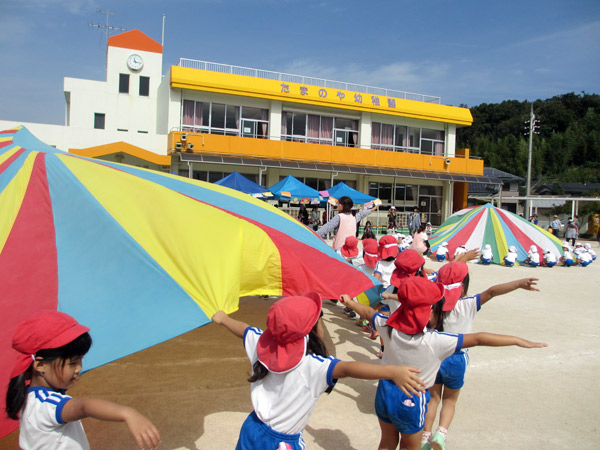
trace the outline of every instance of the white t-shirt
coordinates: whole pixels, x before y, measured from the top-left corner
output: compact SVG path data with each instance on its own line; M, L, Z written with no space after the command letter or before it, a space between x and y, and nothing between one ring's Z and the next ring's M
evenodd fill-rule
M443 256L444 256L448 255L449 251L447 247L443 246L441 246L437 248L436 255Z
M346 256L342 254L341 249L339 249L335 252L339 255L345 260L349 262L351 264L355 266L357 266L363 263L362 258L360 255L358 255L354 257L346 257Z
M484 259L489 259L489 260L493 259L493 253L491 248L486 248L485 245L481 252L481 258Z
M540 261L540 256L538 252L535 252L532 251L528 252L528 255L530 262L537 263L541 262Z
M436 331L424 330L424 332L413 335L404 334L386 325L388 317L380 313L376 313L373 317L373 324L382 339L385 346L385 352L383 352L382 363L388 365L407 365L421 369L419 376L428 388L434 384L437 373L443 360L462 348L463 334L440 333Z
M476 314L481 308L481 303L480 294L476 294L475 296L460 298L452 310L444 314L443 322L444 332L455 333L460 333L467 334L472 332L474 322Z
M568 251L564 251L563 254L564 260L569 260L573 261L574 259L572 254L567 250Z
M556 256L552 253L547 253L544 255L544 259L546 263L556 263L557 261Z
M379 273L382 279L381 279L384 289L390 285L391 279L392 274L395 269L395 260L388 261L384 260L379 260L376 264L375 268L374 273Z
M579 253L578 258L579 262L582 263L591 262L593 259L591 254L586 251Z
M514 264L516 262L517 258L517 253L515 252L510 252L510 251L504 256L505 261L509 262Z
M26 405L20 416L20 425L19 446L25 450L41 450L45 449L62 450L86 450L90 448L81 421L64 422L62 418L62 410L65 405L72 397L60 392L44 387L30 387L28 391Z
M281 374L270 372L266 377L251 384L251 399L254 410L261 421L276 431L287 434L294 434L301 433L306 426L320 396L328 387L334 385L337 380L333 379L333 370L339 360L332 356L327 358L312 354L306 354L300 364L295 368L288 372ZM245 349L252 365L258 360L256 348L258 340L263 331L258 328L249 326L245 331L243 340Z

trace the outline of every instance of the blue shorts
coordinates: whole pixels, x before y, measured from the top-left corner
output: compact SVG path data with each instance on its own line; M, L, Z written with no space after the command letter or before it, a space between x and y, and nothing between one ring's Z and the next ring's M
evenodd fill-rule
M552 267L556 265L556 262L546 262L546 266L548 267Z
M412 434L421 431L424 427L427 410L427 405L430 400L430 395L429 390L419 396L415 395L411 398L405 395L400 388L398 388L394 382L389 380L380 380L378 386L375 402L375 408L377 416L382 422L393 424L399 433Z
M436 258L438 262L442 262L446 260L446 255L436 255Z
M514 265L514 263L509 261L505 260L505 266L509 267L513 267Z
M305 444L302 438L302 434L286 434L278 432L274 430L259 419L254 411L253 411L244 422L242 426L236 447L236 450L277 450L282 442L286 444L286 450L301 450L305 449Z
M592 262L590 261L585 261L587 262L582 262L579 264L583 267L589 266L588 265Z
M570 259L568 259L564 261L563 266L565 266L569 267L573 265L574 265L574 260Z
M483 258L481 260L482 264L487 265L491 264L492 260L493 259Z
M467 353L459 352L447 357L442 363L436 377L435 384L442 384L451 389L459 389L463 387L464 383L464 378L467 366L469 362L469 358Z
M531 267L538 267L539 265L539 263L535 262L530 262L532 261L528 262L528 265Z

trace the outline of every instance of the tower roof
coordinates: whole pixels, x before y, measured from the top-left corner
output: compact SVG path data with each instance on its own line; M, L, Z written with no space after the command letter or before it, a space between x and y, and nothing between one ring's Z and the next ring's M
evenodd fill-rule
M163 49L162 45L152 39L137 29L136 29L113 36L109 37L108 42L108 46L132 49L133 50L137 50L158 53L162 53Z

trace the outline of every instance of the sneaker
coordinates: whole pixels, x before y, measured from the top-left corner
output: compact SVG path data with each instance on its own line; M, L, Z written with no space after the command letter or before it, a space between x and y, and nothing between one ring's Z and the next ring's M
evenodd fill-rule
M373 329L371 332L371 333L369 337L371 339L377 339L375 338L379 337L379 333L375 330Z
M369 324L366 324L362 326L362 330L366 332L371 333L373 330L370 326Z
M368 320L364 319L359 319L356 321L356 325L360 326L360 327L364 326L368 324Z
M442 434L438 432L436 432L433 436L430 442L431 448L434 450L446 450L445 441L445 440Z
M420 450L432 450L432 448L429 442L422 442L421 445Z
M344 306L344 312L347 314L353 311L352 310L352 309L346 306L345 308Z

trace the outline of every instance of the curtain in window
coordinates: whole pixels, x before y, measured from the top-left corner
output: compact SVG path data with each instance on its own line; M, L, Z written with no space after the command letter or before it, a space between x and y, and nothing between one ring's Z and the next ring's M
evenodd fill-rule
M325 139L331 141L333 136L333 118L331 117L321 117L321 131L320 135L321 139Z
M435 155L442 156L443 156L444 147L444 143L442 142L434 142L434 151Z
M312 143L318 143L319 134L320 128L320 116L312 115L308 115L308 124L307 137L309 138L307 142Z
M379 149L380 139L381 128L381 124L376 122L372 122L371 135L371 144L372 148L377 149Z
M195 102L195 118L194 125L197 126L202 126L203 110L203 103L201 102Z
M349 134L352 136L351 137L351 141L354 147L356 147L358 144L358 133L354 132Z
M394 129L393 125L386 124L382 124L381 127L381 144L383 145L392 146L393 144L393 133Z
M283 136L288 134L287 125L287 112L282 112L281 131L281 135Z
M183 113L182 124L185 125L193 126L194 124L194 101L186 100L184 100L183 105Z
M261 118L264 122L260 123L260 137L267 139L268 125L268 110L262 108L261 113Z

